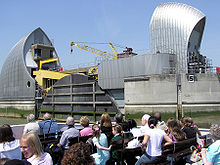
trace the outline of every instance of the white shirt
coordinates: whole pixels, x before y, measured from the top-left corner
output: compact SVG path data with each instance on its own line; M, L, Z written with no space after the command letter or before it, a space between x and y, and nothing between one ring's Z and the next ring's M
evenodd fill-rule
M147 133L150 128L149 129L148 123L146 124L140 128L141 134L144 135Z
M135 137L139 137L143 135L140 129L139 128L135 128L135 127L130 130L130 131L133 135Z
M0 158L18 159L21 160L21 156L22 156L20 149L20 144L18 139L15 139L14 141L3 143L0 144Z
M53 165L53 162L51 157L50 154L45 152L46 153L41 154L41 158L38 160L34 154L31 158L27 159L27 161L31 163L33 165Z
M155 128L153 129L149 129L146 134L149 136L149 139L147 143L147 147L146 151L148 155L153 156L161 156L162 152L162 150L161 146L165 133L164 131L160 129Z
M31 123L27 123L24 128L24 133L25 133L32 132L30 131L37 133L35 134L40 134L40 128L38 124L39 123L33 122L29 122Z

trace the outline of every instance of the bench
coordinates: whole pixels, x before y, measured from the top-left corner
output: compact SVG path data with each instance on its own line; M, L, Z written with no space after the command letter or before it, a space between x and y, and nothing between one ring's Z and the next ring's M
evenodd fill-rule
M93 136L91 135L89 136L84 136L72 137L68 139L69 141L69 146L71 146L76 143L82 142L86 143L87 140Z
M173 163L172 160L175 160L175 163L179 162L178 163L178 164L183 163L183 157L184 157L192 153L192 150L189 148L192 146L197 146L197 143L196 138L191 138L193 139L188 139L180 142L168 145L162 147L162 158L160 162L155 164L165 165L166 164L171 164ZM131 162L132 160L135 161L134 157L139 156L140 156L145 152L143 151L142 151L141 147L133 148L126 148L128 142L132 140L133 138L129 139L128 139L113 141L112 146L113 149L117 149L121 156L119 161L123 162L126 160L127 164L132 164ZM171 161L168 161L167 158L168 157L172 158ZM147 164L150 165L154 165L152 164Z

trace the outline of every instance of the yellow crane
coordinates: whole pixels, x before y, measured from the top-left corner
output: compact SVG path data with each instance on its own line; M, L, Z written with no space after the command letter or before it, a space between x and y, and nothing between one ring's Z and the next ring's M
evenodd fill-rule
M100 50L96 49L86 45L80 44L73 42L72 41L70 45L72 46L70 47L75 46L81 49L97 55L104 57L113 59L117 59L118 57L117 58L118 53L114 47L112 43L108 42L110 43L106 43L104 44L108 44L112 51L113 51L114 55L111 54L107 52ZM71 48L71 52L72 52L72 48Z

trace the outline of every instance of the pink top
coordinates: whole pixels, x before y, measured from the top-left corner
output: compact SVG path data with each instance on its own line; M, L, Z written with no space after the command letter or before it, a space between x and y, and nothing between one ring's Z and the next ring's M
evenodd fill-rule
M90 127L86 127L80 131L80 136L89 136L93 134L92 128Z

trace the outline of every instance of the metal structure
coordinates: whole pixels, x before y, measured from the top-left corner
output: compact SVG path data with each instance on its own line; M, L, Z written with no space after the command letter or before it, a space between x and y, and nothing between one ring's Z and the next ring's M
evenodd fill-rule
M39 63L35 61L36 56L34 55L40 54L42 55L41 59L45 59L58 57L56 52L51 42L44 32L39 28L38 28L33 31L27 35L22 38L11 50L8 55L2 67L0 78L0 103L1 107L7 106L12 107L23 109L33 109L35 106L36 86L36 82L34 78L33 72L38 70ZM58 59L57 61L51 63L47 63L47 68L54 68L56 69L60 67L60 63Z
M55 83L47 94L42 104L41 108L39 112L50 112L55 118L59 118L64 119L71 114L75 119L79 119L83 115L89 116L91 120L95 121L100 118L101 114L105 112L109 113L110 115L114 115L118 110L111 98L105 91L101 89L95 79L90 79L90 77L85 75L72 74L61 79Z
M75 46L81 49L97 55L107 58L113 59L117 59L118 52L116 50L112 44L113 43L107 43L113 52L115 54L113 55L107 52L93 48L89 46L81 44L78 44L74 42L70 42L72 43L69 45L74 46ZM72 53L72 48L71 51Z
M177 64L178 68L177 72L182 73L189 73L191 68L193 69L197 67L200 68L204 68L205 64L202 60L204 61L201 57L201 63L194 67L190 67L188 60L193 53L197 57L201 55L199 51L202 37L206 20L205 16L202 12L197 9L192 7L185 4L175 3L166 3L158 6L153 13L152 18L150 24L150 48L152 54L157 53L169 53L177 55Z

